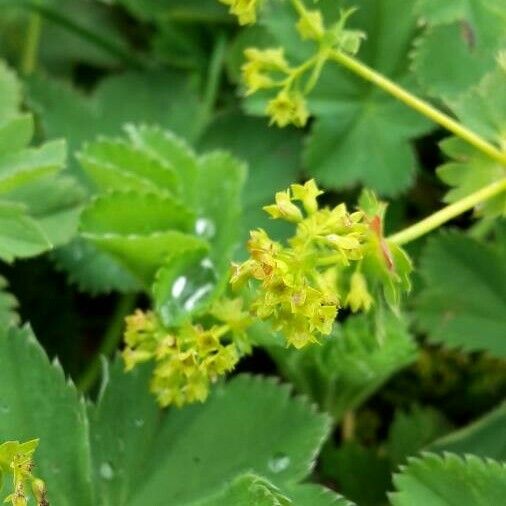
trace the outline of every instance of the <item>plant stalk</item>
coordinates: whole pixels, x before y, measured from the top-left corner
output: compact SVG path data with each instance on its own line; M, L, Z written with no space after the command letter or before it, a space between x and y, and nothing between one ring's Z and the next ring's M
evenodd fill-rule
M463 139L480 151L502 164L506 164L506 154L449 116L443 113L428 103L420 99L374 70L362 63L338 50L333 50L329 57L334 61L342 65L364 79L373 83L408 106L422 114L457 136Z
M78 389L83 392L88 392L95 384L101 371L101 356L110 356L117 348L122 336L122 332L124 325L124 319L134 309L137 297L136 294L123 295L119 301L99 348L89 365L77 382Z
M39 13L34 12L29 16L28 26L25 44L21 62L21 71L23 75L28 76L32 74L36 68L41 28L41 17Z
M506 191L506 178L505 178L484 187L477 191L445 207L426 218L403 230L387 238L389 241L399 245L403 245L419 238L474 207L479 204L501 193Z

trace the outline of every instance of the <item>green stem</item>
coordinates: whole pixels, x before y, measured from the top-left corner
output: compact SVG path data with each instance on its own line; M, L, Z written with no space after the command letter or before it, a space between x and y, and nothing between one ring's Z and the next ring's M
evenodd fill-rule
M28 25L26 40L21 63L21 71L23 75L28 76L32 74L36 68L38 51L41 29L41 16L35 12L30 15Z
M341 431L342 441L348 442L354 440L355 436L355 414L353 411L349 411L344 414L342 421Z
M213 49L209 65L200 119L197 123L197 133L196 137L205 129L212 117L218 96L225 57L226 47L226 38L223 33L219 33Z
M428 103L418 98L382 75L362 63L338 50L335 50L330 53L330 58L365 79L373 83L405 104L415 110L432 120L457 136L463 139L473 146L493 159L503 164L506 164L506 154L461 124L432 106Z
M94 385L100 373L101 367L101 356L109 356L116 350L121 339L124 325L124 320L127 315L131 313L135 306L137 298L135 294L129 294L123 296L119 301L103 339L97 352L90 363L87 368L77 382L77 388L83 392L88 392Z
M426 218L415 224L389 237L388 240L398 245L402 245L415 240L465 212L473 208L477 205L505 191L506 191L506 178L488 185L452 204L445 207Z

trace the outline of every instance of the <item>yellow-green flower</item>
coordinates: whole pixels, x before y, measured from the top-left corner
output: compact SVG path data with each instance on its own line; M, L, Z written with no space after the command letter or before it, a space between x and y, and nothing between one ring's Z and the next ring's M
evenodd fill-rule
M368 290L367 282L363 274L356 270L351 276L350 285L350 290L346 300L346 304L353 312L357 312L361 310L368 312L373 304L373 299Z
M290 67L284 56L284 52L282 48L277 49L273 48L263 50L255 48L249 48L244 51L246 62L241 68L243 81L246 86L246 95L252 94L259 90L273 87L279 85L276 81L283 77L290 72Z
M293 196L293 200L301 201L307 213L312 214L318 210L317 197L324 193L317 186L313 178L303 185L297 184L292 184L291 188Z
M263 208L273 219L279 219L279 218L296 223L300 222L303 218L301 210L296 205L292 203L292 199L289 190L281 192L277 192L275 196L275 204L266 206Z
M267 105L266 112L271 119L270 123L282 127L292 124L298 127L304 127L309 117L309 113L304 96L299 92L282 89L275 98L269 101Z
M229 12L237 17L240 25L255 24L257 17L257 11L259 7L261 2L258 0L220 0L220 2L224 4L229 6Z

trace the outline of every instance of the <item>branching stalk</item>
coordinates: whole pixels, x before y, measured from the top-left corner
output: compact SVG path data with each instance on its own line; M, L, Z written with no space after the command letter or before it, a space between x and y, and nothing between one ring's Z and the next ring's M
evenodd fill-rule
M373 83L408 106L422 114L462 139L466 141L480 151L502 164L506 164L506 154L494 146L472 131L426 102L418 98L379 73L370 68L364 64L338 50L333 50L330 54L330 58L366 80Z

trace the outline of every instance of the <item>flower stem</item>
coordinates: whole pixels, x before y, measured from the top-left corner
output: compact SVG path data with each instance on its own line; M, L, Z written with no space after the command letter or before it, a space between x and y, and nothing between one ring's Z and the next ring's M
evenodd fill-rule
M506 164L506 154L449 116L443 113L428 103L420 99L377 72L355 59L337 50L333 50L328 56L334 61L340 64L361 77L373 83L408 106L422 114L454 134L463 139L480 151L502 164Z
M39 43L41 28L41 16L36 12L32 12L29 18L25 45L21 62L21 71L23 75L28 76L32 74L36 68Z
M119 301L99 348L89 365L77 382L78 389L83 392L88 392L94 385L100 373L101 361L101 356L110 356L116 349L122 336L122 332L124 324L124 318L134 309L137 298L135 294L129 294L123 296Z
M389 241L398 245L402 245L415 240L474 207L479 204L505 191L506 191L506 178L505 178L484 187L477 191L445 207L426 218L415 224L387 238Z

